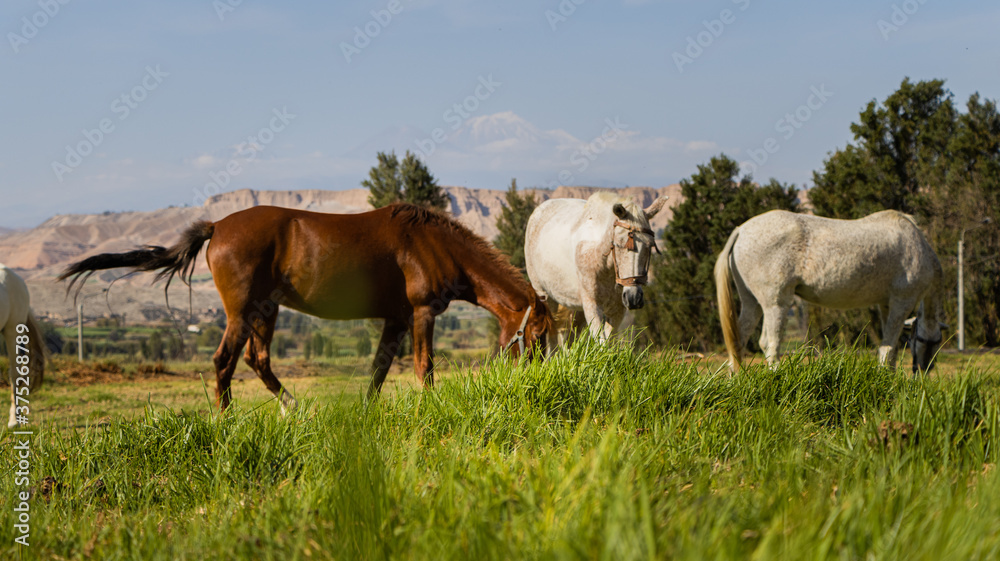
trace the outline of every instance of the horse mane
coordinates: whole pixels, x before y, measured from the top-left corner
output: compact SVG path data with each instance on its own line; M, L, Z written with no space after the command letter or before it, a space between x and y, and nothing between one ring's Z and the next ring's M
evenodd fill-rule
M490 262L509 275L511 279L519 288L530 294L534 294L534 290L524 278L522 271L512 265L507 257L486 240L473 232L453 218L443 213L419 206L407 203L394 203L389 205L391 217L399 220L410 226L425 227L437 227L445 229L456 235L471 245L482 254L487 257Z
M613 214L611 210L614 204L619 203L623 205L630 215L630 217L638 226L645 227L649 227L649 222L646 218L642 207L631 197L623 196L611 191L598 191L590 196L587 200L585 206L582 216L592 216L596 212L603 212L606 210L608 214Z

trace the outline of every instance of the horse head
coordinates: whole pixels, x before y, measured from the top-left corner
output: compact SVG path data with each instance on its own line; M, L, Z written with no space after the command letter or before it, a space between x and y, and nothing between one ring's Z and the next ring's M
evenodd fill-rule
M547 336L555 324L546 304L546 296L536 294L533 303L525 310L516 312L505 318L501 318L501 328L500 341L507 341L504 349L512 353L514 357L524 355L530 360L537 350L544 352L547 342Z
M667 201L667 197L658 197L647 209L639 210L637 205L618 202L613 205L612 210L616 218L612 226L611 238L613 261L617 284L622 286L622 303L629 310L642 308L644 304L642 286L647 283L648 269L652 252L659 251L655 243L655 235L648 221L659 212Z
M928 373L933 369L935 357L943 339L942 329L947 328L946 324L941 323L935 318L927 317L921 304L920 312L914 324L910 345L912 353L912 368L915 375L919 372Z

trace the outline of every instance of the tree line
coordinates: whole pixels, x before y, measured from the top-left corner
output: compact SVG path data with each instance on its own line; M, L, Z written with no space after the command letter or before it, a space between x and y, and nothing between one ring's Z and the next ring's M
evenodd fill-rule
M646 304L636 318L648 343L705 351L717 348L722 342L712 272L716 258L734 228L753 217L774 208L844 219L859 218L887 208L913 214L938 254L944 270L944 299L951 327L955 326L958 239L965 237L965 277L966 339L969 346L1000 347L1000 142L1000 118L995 101L972 94L961 111L943 80L911 82L908 78L883 101L871 100L850 127L854 140L830 153L814 176L807 197L794 186L772 178L765 182L741 172L739 164L724 153L712 158L680 183L683 200L675 209L671 222L660 233L663 255L653 260ZM369 201L376 207L400 200L444 210L448 198L421 161L408 152L400 165L393 154L378 153L379 162L363 185L371 190ZM808 307L813 337L846 343L879 341L875 311L841 312ZM533 194L520 192L512 179L498 223L499 234L493 243L524 271L524 233L528 217L538 204Z

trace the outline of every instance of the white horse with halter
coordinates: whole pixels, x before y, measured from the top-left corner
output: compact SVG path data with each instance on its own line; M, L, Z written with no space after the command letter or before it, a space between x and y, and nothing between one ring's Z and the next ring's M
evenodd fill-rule
M535 290L557 304L582 313L591 335L603 342L628 319L628 312L644 305L642 286L646 284L651 254L656 250L655 237L648 221L664 207L667 197L659 197L645 211L632 200L610 192L599 192L586 199L551 199L538 206L529 219L526 232L525 255L527 273ZM561 335L559 343L565 343L567 339Z

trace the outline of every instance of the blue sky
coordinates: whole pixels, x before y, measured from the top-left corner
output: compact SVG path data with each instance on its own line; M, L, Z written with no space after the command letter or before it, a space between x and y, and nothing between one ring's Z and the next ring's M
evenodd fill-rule
M587 185L667 185L689 176L712 156L723 152L744 163L758 181L770 178L806 187L828 153L850 141L849 125L868 101L887 97L903 79L943 78L960 106L975 91L992 100L1000 97L1000 6L988 1L948 2L941 0L806 2L747 0L678 1L634 0L544 0L492 3L433 0L277 3L260 0L189 0L157 1L9 0L0 5L0 77L0 126L0 227L30 227L57 213L141 210L201 203L206 195L237 189L356 188L374 162L376 150L419 150L441 184L501 189L515 176L520 186Z

